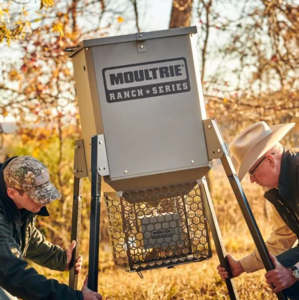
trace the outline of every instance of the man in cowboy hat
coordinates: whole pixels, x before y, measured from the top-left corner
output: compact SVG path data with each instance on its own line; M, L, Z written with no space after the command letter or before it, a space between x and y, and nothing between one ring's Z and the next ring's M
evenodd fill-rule
M284 290L287 296L292 300L299 299L299 246L292 248L294 244L299 238L299 153L294 153L285 149L279 142L289 131L295 124L284 124L269 126L264 122L258 122L248 127L233 140L230 145L230 149L232 160L235 166L239 178L241 181L248 172L249 174L251 183L255 183L263 187L266 192L263 196L273 204L273 226L272 231L269 237L266 241L266 245L270 253L275 269L265 273L266 281L275 293ZM227 258L234 278L245 272L249 273L264 268L262 261L256 249L252 253L238 260L228 253ZM228 278L228 273L223 267L217 266L218 272L223 279Z
M51 182L47 168L39 161L29 156L19 156L7 160L4 164L0 164L0 300L17 299L14 296L29 300L31 299L82 300L91 300L102 299L101 295L87 288L87 282L85 281L82 291L77 291L53 279L48 279L38 273L32 268L27 268L28 264L25 260L25 258L50 269L61 271L69 270L73 250L75 246L74 240L67 250L65 251L59 247L48 242L35 226L36 215L49 216L46 206L55 200L60 198L61 195ZM75 269L79 272L81 268L82 260L80 257L75 264Z

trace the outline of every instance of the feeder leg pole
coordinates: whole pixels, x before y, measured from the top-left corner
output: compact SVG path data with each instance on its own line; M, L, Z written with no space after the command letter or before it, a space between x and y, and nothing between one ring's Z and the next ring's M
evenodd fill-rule
M91 200L90 223L89 260L88 279L88 288L96 292L97 292L98 288L98 275L99 253L100 231L100 215L101 193L101 177L98 173L98 158L97 160L98 152L98 136L93 136L91 144Z
M232 281L231 277L231 273L229 265L227 258L226 252L218 222L214 209L213 203L210 195L207 183L204 176L203 179L199 181L199 184L203 198L205 213L205 217L206 215L208 221L215 245L218 256L221 266L225 267L229 274L229 278L225 279L226 284L229 294L231 300L235 300L239 299L237 291Z
M227 149L225 144L220 130L216 121L217 120L212 120L212 126L214 129L221 145L221 150L223 151L223 155L221 157L221 161L232 188L250 232L261 258L266 270L269 271L275 269L274 265L269 255L269 253L259 229L244 192L241 185L240 181L237 175L232 163ZM277 298L280 300L286 300L286 298L283 291L276 293Z
M72 259L70 263L69 280L69 286L73 288L73 289L77 289L78 279L78 275L75 270L74 265L76 260L79 256L80 249L81 219L81 212L82 204L80 195L81 179L88 176L85 154L84 145L83 139L75 141L74 165L74 169L73 171L74 175L73 196L72 226L71 233L71 241L74 240L76 241L76 246L73 251L72 255Z
M70 263L69 278L69 286L74 289L76 290L77 289L78 279L78 274L75 270L74 263L75 265L75 261L79 256L80 246L81 224L81 215L82 203L80 195L80 186L81 178L76 178L78 177L74 176L73 197L73 201L72 222L71 237L71 241L75 240L76 242L76 246L73 251L72 255L72 259Z

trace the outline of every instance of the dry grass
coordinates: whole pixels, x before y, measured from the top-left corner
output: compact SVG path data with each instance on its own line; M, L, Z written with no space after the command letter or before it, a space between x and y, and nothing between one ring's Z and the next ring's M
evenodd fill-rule
M186 265L178 266L172 269L160 269L143 272L144 279L139 277L136 273L127 273L121 270L117 270L113 268L106 268L103 272L99 272L99 292L103 295L106 300L118 299L159 300L183 300L200 299L204 300L209 299L229 299L225 283L220 279L216 271L218 259L216 254L211 259L200 263L193 263ZM274 299L276 298L266 286L264 278L263 270L252 274L245 274L234 280L235 285L240 299ZM55 278L67 284L68 280L66 274L50 271L45 272L45 269L38 267L39 271L49 277ZM85 264L84 269L80 277L78 287L81 288L85 276L87 272L87 265ZM107 263L110 259L108 254L102 252L100 265ZM236 253L239 258L247 253ZM106 262L102 261L106 256Z
M121 270L114 269L111 254L105 246L106 251L100 251L99 276L99 291L104 297L104 299L168 300L207 299L229 299L228 293L224 282L220 280L216 270L218 263L218 259L214 249L214 255L210 260L199 263L193 263L176 267L172 269L161 269L143 272L144 278L142 279L135 273L127 273ZM254 246L246 225L244 221L236 200L230 188L223 172L220 168L216 168L217 172L211 172L212 194L215 209L227 251L233 254L237 259L251 252ZM264 279L264 270L250 274L244 274L234 280L240 299L276 299L276 296L271 293L268 289ZM262 196L263 192L259 188L245 182L243 186L264 237L268 236L271 226L271 220L267 217L268 207L264 205L264 201ZM68 283L67 273L50 272L37 266L38 271L44 274L48 277L53 277L64 283ZM84 266L79 281L79 287L81 287L85 276L87 272L88 255L87 251L82 251L85 258ZM88 249L88 243L85 237L82 249Z
M216 256L208 261L181 266L168 270L166 269L156 270L149 272L144 272L144 279L139 278L137 274L127 274L120 271L114 271L110 270L106 272L99 274L99 291L104 295L105 299L134 299L147 300L192 299L229 299L225 284L219 278L216 271L216 267L219 262ZM271 292L268 292L264 284L263 275L259 273L249 277L250 278L241 277L236 280L236 286L239 293L240 299L273 299Z

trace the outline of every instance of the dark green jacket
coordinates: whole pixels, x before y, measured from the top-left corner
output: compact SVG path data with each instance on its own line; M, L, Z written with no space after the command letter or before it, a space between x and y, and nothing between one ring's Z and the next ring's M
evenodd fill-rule
M44 276L39 274L32 268L27 268L28 264L23 258L31 260L38 264L54 270L64 271L66 267L66 253L59 247L47 242L43 236L34 225L35 221L36 215L23 209L19 210L11 199L8 197L3 177L3 171L5 167L10 160L0 166L0 286L6 290L11 294L25 300L83 300L83 295L81 291L76 291L63 284L53 279L48 279ZM44 206L37 215L49 216L47 209Z
M283 152L282 158L278 189L273 189L265 193L264 197L274 205L281 217L291 230L296 234L299 240L299 153L295 153L288 150Z

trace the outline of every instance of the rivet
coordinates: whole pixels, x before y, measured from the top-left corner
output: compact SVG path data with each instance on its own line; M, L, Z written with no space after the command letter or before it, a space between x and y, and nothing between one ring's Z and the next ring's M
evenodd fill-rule
M76 144L75 149L79 149L80 147L80 145L77 145Z
M191 160L192 165L194 162L194 160Z
M222 151L219 149L217 149L217 152L220 153Z
M140 45L140 48L143 49L145 47L142 45Z
M73 172L74 174L78 173L78 170L75 169Z
M99 167L99 170L102 170L102 167Z
M126 170L124 170L124 173L127 174L129 172Z
M86 48L86 50L89 50L89 48Z
M209 130L212 126L210 125L208 125Z
M142 37L144 35L141 34L138 36Z
M102 141L99 141L99 144L102 144Z

